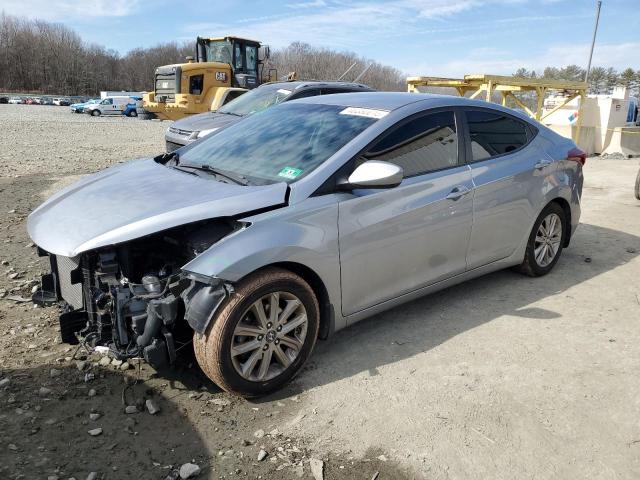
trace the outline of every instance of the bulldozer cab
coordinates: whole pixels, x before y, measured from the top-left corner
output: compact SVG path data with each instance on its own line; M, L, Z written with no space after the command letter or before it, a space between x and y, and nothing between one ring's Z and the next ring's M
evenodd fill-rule
M261 63L259 57L260 43L256 41L235 37L224 37L208 38L198 37L196 43L196 56L197 62L215 62L224 63L230 65L232 74L231 82L231 86L236 87L249 89L257 87L261 82L259 67Z
M155 71L153 91L144 94L143 104L146 114L162 119L176 120L187 116L214 110L245 92L260 85L263 62L269 55L269 49L256 41L230 36L212 38L196 37L196 58L188 57L186 63L158 66Z

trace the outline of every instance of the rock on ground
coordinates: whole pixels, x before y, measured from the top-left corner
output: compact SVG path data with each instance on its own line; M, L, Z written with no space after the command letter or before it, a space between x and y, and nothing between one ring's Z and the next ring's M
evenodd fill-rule
M190 463L186 463L181 466L179 472L180 478L183 479L193 478L199 474L201 470L197 464Z
M310 466L311 472L315 480L324 480L324 463L321 459L311 458L310 461Z

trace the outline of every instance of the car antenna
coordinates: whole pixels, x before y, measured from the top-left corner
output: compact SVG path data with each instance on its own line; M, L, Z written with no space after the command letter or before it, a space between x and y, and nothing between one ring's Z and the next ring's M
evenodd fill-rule
M369 69L373 64L373 62L371 62L365 68L356 78L353 82L353 83L357 83L364 75Z
M357 62L355 62L339 77L338 77L336 81L338 81L342 80L349 71L356 65L357 65Z

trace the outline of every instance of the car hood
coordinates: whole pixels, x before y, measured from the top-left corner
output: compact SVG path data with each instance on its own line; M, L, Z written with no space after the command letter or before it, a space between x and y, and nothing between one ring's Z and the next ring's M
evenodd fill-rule
M181 225L203 220L236 215L262 208L284 204L287 188L285 182L263 186L245 186L222 183L210 178L197 176L162 165L150 158L128 162L87 177L54 195L29 215L27 225L29 235L38 246L50 253L72 257L89 250L127 241Z
M243 117L227 114L211 112L207 112L191 116L190 116L175 122L171 125L174 128L186 131L199 131L216 128L222 128L237 122L241 120Z

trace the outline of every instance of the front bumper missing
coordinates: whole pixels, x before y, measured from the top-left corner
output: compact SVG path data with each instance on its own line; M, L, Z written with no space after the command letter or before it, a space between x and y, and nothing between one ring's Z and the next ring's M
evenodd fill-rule
M184 290L181 295L185 304L185 313L184 317L192 329L199 334L204 334L218 309L225 299L230 296L233 292L232 286L221 281L213 284L206 284L192 279L191 285Z

